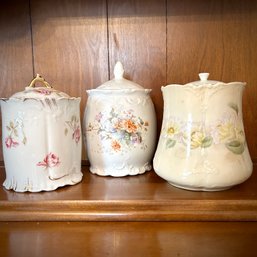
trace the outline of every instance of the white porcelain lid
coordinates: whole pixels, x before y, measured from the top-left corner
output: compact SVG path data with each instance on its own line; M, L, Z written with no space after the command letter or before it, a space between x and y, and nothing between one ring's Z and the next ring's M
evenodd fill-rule
M71 98L68 94L62 92L54 89L45 80L41 75L37 74L37 75L31 82L29 86L25 87L25 91L18 92L11 96L9 99L17 99L21 100L33 98L34 99L39 99L39 100L43 99L48 98L56 99ZM43 86L37 87L35 85L36 83L40 83L44 85Z
M197 81L191 82L185 85L192 84L196 86L205 85L214 85L218 83L222 83L223 82L212 80L208 80L209 74L210 73L200 73L198 74L200 79L201 80Z
M183 85L179 84L170 84L166 86L162 86L161 89L163 91L172 87L176 87L191 88L196 90L204 88L212 89L220 87L229 86L236 86L243 87L247 84L244 82L233 82L225 83L220 81L212 80L208 80L209 74L210 73L199 73L200 80L198 81L194 81Z
M126 79L122 76L124 76L124 71L123 66L121 62L117 62L114 68L114 79L111 80L106 82L95 89L90 90L88 91L109 90L145 90L143 87L136 83Z

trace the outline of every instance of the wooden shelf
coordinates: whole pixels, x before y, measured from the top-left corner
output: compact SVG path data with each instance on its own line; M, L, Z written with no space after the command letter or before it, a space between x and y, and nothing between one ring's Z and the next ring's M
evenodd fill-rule
M82 256L101 257L110 256L115 257L120 256L124 257L141 256L153 257L164 256L177 256L218 257L216 256L229 257L256 256L254 247L257 235L257 223L241 222L172 222L61 222L14 222L6 223L0 222L0 256L11 257L17 256L22 257L35 256L39 257L52 256L73 257Z
M84 177L81 183L77 185L64 187L51 192L31 193L18 193L6 190L2 187L0 190L0 221L257 221L257 165L254 165L253 175L244 183L222 192L193 192L175 188L160 178L152 171L141 175L121 178L101 177L90 173L87 166L83 166ZM4 168L1 168L0 174L0 182L3 183L5 174Z

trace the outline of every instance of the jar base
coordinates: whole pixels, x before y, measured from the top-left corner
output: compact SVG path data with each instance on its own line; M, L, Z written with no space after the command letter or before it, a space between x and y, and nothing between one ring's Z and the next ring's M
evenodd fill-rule
M201 187L193 187L181 185L173 182L168 181L169 184L175 187L186 190L193 191L204 191L209 192L222 191L230 189L233 186L221 187L215 187L211 188Z
M32 180L32 178L28 178L23 181L19 178L6 178L3 184L3 187L8 190L12 190L16 192L31 192L33 193L45 191L53 191L61 187L75 185L82 181L83 173L79 171L80 172L76 172L68 174L57 180L52 180L47 176L40 180L40 184L38 180Z
M91 165L89 169L91 173L101 176L105 176L120 177L128 176L139 175L144 173L147 171L151 170L151 165L148 163L146 163L143 167L125 166L127 167L117 168L112 168L114 167L107 169L109 168L104 169L98 168L92 166Z

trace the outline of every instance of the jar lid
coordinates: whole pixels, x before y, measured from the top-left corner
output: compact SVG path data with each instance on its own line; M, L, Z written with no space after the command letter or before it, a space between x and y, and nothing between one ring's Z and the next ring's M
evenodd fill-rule
M222 83L223 82L212 80L208 80L209 74L210 73L200 73L198 74L200 79L200 80L192 82L191 82L185 85L192 84L195 86L206 85L214 85L218 83Z
M247 84L244 82L236 82L238 81L226 83L220 81L212 80L208 80L209 74L210 73L199 73L200 80L198 81L189 82L189 83L183 85L177 84L170 84L166 86L162 86L161 89L163 91L169 88L173 87L177 87L190 88L196 90L201 90L205 88L207 89L222 88L220 87L233 86L243 87Z
M46 98L56 99L71 98L69 95L63 92L56 90L47 82L45 80L41 75L37 74L35 78L31 81L30 85L26 87L24 91L18 92L12 95L9 99L17 99L21 100L30 99L35 99L42 100ZM44 85L43 86L35 87L36 83L40 83Z
M124 69L122 63L118 61L115 65L114 70L114 79L108 81L104 83L95 89L87 90L88 93L92 91L95 92L104 92L123 91L127 92L132 91L142 91L149 92L152 90L150 89L144 89L143 87L136 83L132 81L128 80L124 78Z

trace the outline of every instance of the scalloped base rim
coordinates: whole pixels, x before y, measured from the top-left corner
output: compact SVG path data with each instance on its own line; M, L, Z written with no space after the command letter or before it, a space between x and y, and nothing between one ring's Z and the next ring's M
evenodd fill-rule
M137 175L145 173L146 171L150 171L152 168L152 166L151 165L147 163L142 167L135 167L133 166L125 167L122 169L116 169L113 167L104 169L96 168L95 168L91 166L90 167L89 169L91 173L101 176L105 176L120 177Z
M17 185L14 187L12 182L11 182L6 179L3 184L3 187L8 190L12 190L16 192L22 192L20 193L27 192L36 192L47 191L51 191L55 190L60 187L69 186L77 184L82 180L83 175L80 171L80 173L73 173L57 181L55 181L45 182L45 184L41 184L40 186L28 188L24 187L24 183L23 186L23 187Z

